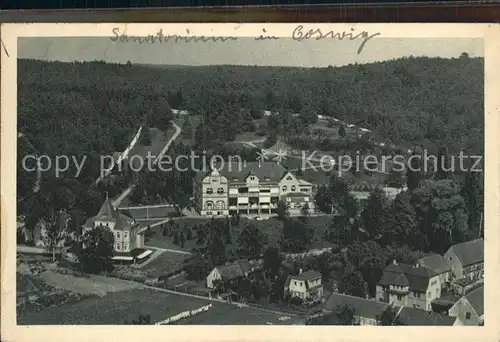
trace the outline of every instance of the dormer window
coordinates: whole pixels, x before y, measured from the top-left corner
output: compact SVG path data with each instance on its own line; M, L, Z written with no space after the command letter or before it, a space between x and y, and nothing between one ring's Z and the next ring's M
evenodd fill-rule
M255 176L251 176L248 178L252 181L256 180L255 179Z

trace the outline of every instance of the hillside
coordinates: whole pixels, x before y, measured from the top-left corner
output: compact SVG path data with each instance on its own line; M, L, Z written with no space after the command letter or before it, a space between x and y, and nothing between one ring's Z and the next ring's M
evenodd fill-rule
M323 68L291 68L242 66L171 67L115 65L100 62L71 63L19 60L19 125L31 138L35 145L41 144L43 150L85 152L93 150L99 152L121 150L146 114L168 116L165 109L169 106L188 109L205 115L208 132L204 131L204 139L233 140L235 134L254 128L250 122L254 113L266 108L299 113L307 111L323 115L338 117L363 127L369 127L390 142L429 145L445 143L451 151L461 149L482 153L484 116L483 93L483 59L464 56L458 59L420 58L408 58L371 64Z

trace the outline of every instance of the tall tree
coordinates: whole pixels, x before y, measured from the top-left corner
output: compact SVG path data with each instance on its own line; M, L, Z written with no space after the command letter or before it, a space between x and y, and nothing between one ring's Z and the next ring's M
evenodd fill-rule
M295 253L303 252L307 246L310 242L312 237L312 231L305 226L303 222L299 220L293 219L288 219L284 221L283 230L282 244L283 248L286 252Z
M448 154L448 150L445 146L441 146L443 147L440 147L439 152L437 158L437 169L435 170L434 179L438 180L449 179L451 176L451 170L453 169L453 165L450 164L450 159Z
M68 236L68 228L67 221L69 217L67 213L63 210L55 211L50 207L51 212L45 215L42 223L43 229L43 235L42 237L47 250L52 254L52 261L55 262L56 260L56 251L63 249L63 244Z
M380 234L388 230L387 225L388 225L387 218L388 202L384 192L379 188L375 188L370 194L366 204L361 214L364 229L369 233L371 237L376 238Z
M275 247L269 247L264 250L263 259L263 264L264 270L268 271L272 276L277 276L279 270L281 266L281 260L282 262L281 254L279 248Z
M460 189L454 181L448 180L434 181L436 180L424 180L414 192L414 198L420 232L426 237L430 248L437 253L444 253L450 245L464 240L468 228L466 211L464 198L460 194Z
M85 233L82 240L82 248L77 253L77 259L80 266L84 272L96 274L103 272L109 272L113 270L113 252L114 236L109 227L99 226Z
M338 286L341 293L343 293L354 296L359 297L365 298L368 290L367 285L364 279L362 274L358 271L353 271L355 272L350 272L345 274L340 278Z
M336 243L342 246L350 244L353 242L353 226L350 219L345 215L337 215L333 217L332 221L327 230L327 239L332 242Z
M356 325L355 314L355 310L352 306L345 304L341 305L337 305L336 310L336 315L340 325Z
M210 271L211 266L209 262L205 256L198 252L196 252L193 256L185 261L184 270L185 270L187 279L190 280L199 281L204 280Z
M403 325L402 323L397 316L397 312L396 309L391 306L390 306L385 310L381 313L381 314L377 316L377 321L378 325L387 326Z
M418 186L420 182L423 178L423 167L421 159L422 156L414 152L409 158L410 159L407 168L406 178L407 180L407 186L410 192L413 192Z
M255 259L260 257L262 252L263 247L266 242L266 236L262 233L260 229L251 224L246 224L243 228L238 239L238 255L241 257Z
M278 217L280 220L284 220L288 218L289 216L289 211L288 206L286 202L282 200L279 200L277 206L277 213Z
M482 218L483 214L483 208L484 194L483 185L478 174L474 172L466 172L464 182L461 190L461 194L464 199L468 218L468 226L473 236L479 236L483 230L482 228L484 219Z
M393 214L391 220L391 229L386 233L393 236L389 239L396 241L401 244L410 244L417 247L419 246L418 237L416 215L415 210L411 203L411 195L407 192L402 192L397 195L394 201L392 210Z

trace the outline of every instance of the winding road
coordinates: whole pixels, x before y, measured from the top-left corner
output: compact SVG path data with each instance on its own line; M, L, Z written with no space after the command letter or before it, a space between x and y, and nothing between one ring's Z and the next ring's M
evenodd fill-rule
M160 159L164 157L165 153L167 152L171 145L177 138L180 134L182 130L181 129L174 121L170 121L175 129L175 132L165 145L164 147L153 162L152 165L155 165ZM135 185L131 184L128 188L121 193L119 197L114 200L112 204L116 208L120 205L123 200L131 193Z

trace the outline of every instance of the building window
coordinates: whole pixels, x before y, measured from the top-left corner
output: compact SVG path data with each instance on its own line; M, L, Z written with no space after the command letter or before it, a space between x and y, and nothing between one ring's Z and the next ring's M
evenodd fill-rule
M287 185L283 185L282 190L283 191L287 191Z
M217 179L212 179L212 183L216 183L217 181Z
M397 295L398 302L399 301L403 300L402 299L402 295Z
M207 188L206 191L207 194L212 194L213 193L213 189L211 188Z
M255 176L250 176L250 180L253 181L255 180Z
M118 242L116 245L116 250L120 251L120 245Z
M296 286L297 285L297 281L294 281L294 285Z
M210 209L212 208L214 204L213 201L209 201L205 202L205 204L206 208Z
M296 191L296 186L294 185L291 186L291 191Z
M470 312L466 312L465 318L468 319L472 318L471 317L471 313Z
M217 215L222 215L222 213L223 212L219 211L218 210Z
M128 232L124 232L124 238L127 239L128 237Z
M224 193L224 189L221 187L217 189L217 193L219 194L223 194Z
M292 178L293 177L289 176L285 179L288 180L292 180Z
M211 210L210 212L209 210L206 214L206 215L211 216L212 214Z
M128 243L124 243L124 251L127 251L129 248Z
M119 239L120 239L120 232L116 232L116 238Z

